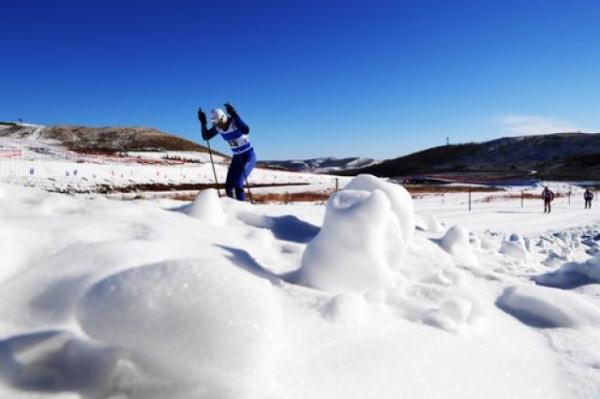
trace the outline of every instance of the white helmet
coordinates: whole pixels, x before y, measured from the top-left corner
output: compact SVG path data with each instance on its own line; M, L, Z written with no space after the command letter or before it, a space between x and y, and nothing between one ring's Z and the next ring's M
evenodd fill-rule
M211 110L210 115L211 121L213 125L218 123L222 120L226 121L227 117L223 110L219 108L216 108Z

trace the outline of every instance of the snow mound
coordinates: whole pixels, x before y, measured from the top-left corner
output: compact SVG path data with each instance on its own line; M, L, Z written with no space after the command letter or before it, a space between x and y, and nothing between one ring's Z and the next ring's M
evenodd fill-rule
M520 236L516 234L511 234L509 238L502 241L500 252L507 255L527 263L529 258L528 251L528 243Z
M224 224L226 217L216 190L212 189L209 189L200 191L197 197L187 210L187 214L190 216L203 221L208 224L218 226Z
M596 256L582 263L578 262L570 262L563 265L562 268L557 271L534 277L533 279L537 284L553 287L564 288L568 289L591 283L600 283L600 256Z
M148 357L152 363L183 373L183 377L205 388L206 392L202 397L223 397L223 392L228 392L233 397L246 397L255 389L263 389L268 378L271 349L278 335L280 314L270 283L223 261L196 260L172 261L127 270L108 277L92 286L78 304L77 318L83 330L92 338Z
M358 292L395 286L395 279L393 270L397 268L406 249L402 229L394 211L389 197L381 190L361 191L345 189L331 196L327 204L323 225L319 233L307 246L302 258L301 267L298 272L298 282L320 289L337 292Z
M423 230L433 233L441 233L444 229L443 225L439 221L436 217L429 212L421 212L419 215Z
M542 262L545 266L554 268L559 267L559 266L567 261L567 256L563 255L560 254L553 250L549 250L547 256Z
M392 210L399 222L402 233L402 237L406 244L410 243L414 234L415 228L415 217L413 201L408 191L401 186L396 184L389 183L374 176L370 175L359 175L350 181L344 188L348 190L358 190L372 192L375 190L380 190L384 192L390 201Z
M600 308L576 293L557 289L530 285L525 286L515 286L506 288L503 293L498 299L497 304L500 308L518 319L525 324L537 327L551 328L556 327L563 327L576 328L589 326L596 327L600 326Z
M442 238L437 241L441 248L452 255L457 265L473 267L478 265L478 259L471 247L469 232L461 226L457 225L450 228Z

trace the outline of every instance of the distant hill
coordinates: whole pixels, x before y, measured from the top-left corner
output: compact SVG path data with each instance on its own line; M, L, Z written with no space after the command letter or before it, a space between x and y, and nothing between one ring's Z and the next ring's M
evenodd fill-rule
M269 160L259 162L259 165L265 167L282 169L301 172L328 173L336 173L340 171L351 169L361 168L373 165L379 161L374 160L374 159L362 157L334 158L336 157L324 157L320 158L317 158L301 160Z
M110 153L128 151L184 151L207 152L207 148L191 141L152 128L138 127L95 127L60 125L44 127L39 125L8 123L0 123L0 137L27 138L57 141L60 144L71 150L81 152L101 152Z
M600 133L558 133L552 134L504 138L481 143L470 143L435 147L365 167L348 170L339 173L349 175L368 173L384 177L400 177L422 175L479 176L531 176L533 172L538 178L562 180L600 180Z

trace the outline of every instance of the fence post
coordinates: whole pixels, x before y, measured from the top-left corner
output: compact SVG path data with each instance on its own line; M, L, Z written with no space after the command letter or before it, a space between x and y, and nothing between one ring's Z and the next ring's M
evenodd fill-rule
M522 190L521 193L521 208L525 207L524 206L524 190Z
M471 211L471 187L469 187L468 195L469 207L469 211Z
M339 178L336 177L335 182L335 192L338 192L339 188Z

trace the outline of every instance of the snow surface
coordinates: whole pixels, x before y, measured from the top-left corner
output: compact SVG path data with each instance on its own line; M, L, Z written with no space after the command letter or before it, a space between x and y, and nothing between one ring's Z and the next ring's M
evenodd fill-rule
M362 176L331 198L326 205L251 205L216 196L213 190L202 191L191 204L168 200L113 201L101 196L74 197L0 183L0 397L13 398L410 398L595 398L600 396L600 288L597 278L600 216L575 200L571 207L557 199L552 215L543 215L539 202L481 201L468 213L463 193L411 200L400 187ZM506 243L513 244L528 256L516 256Z

